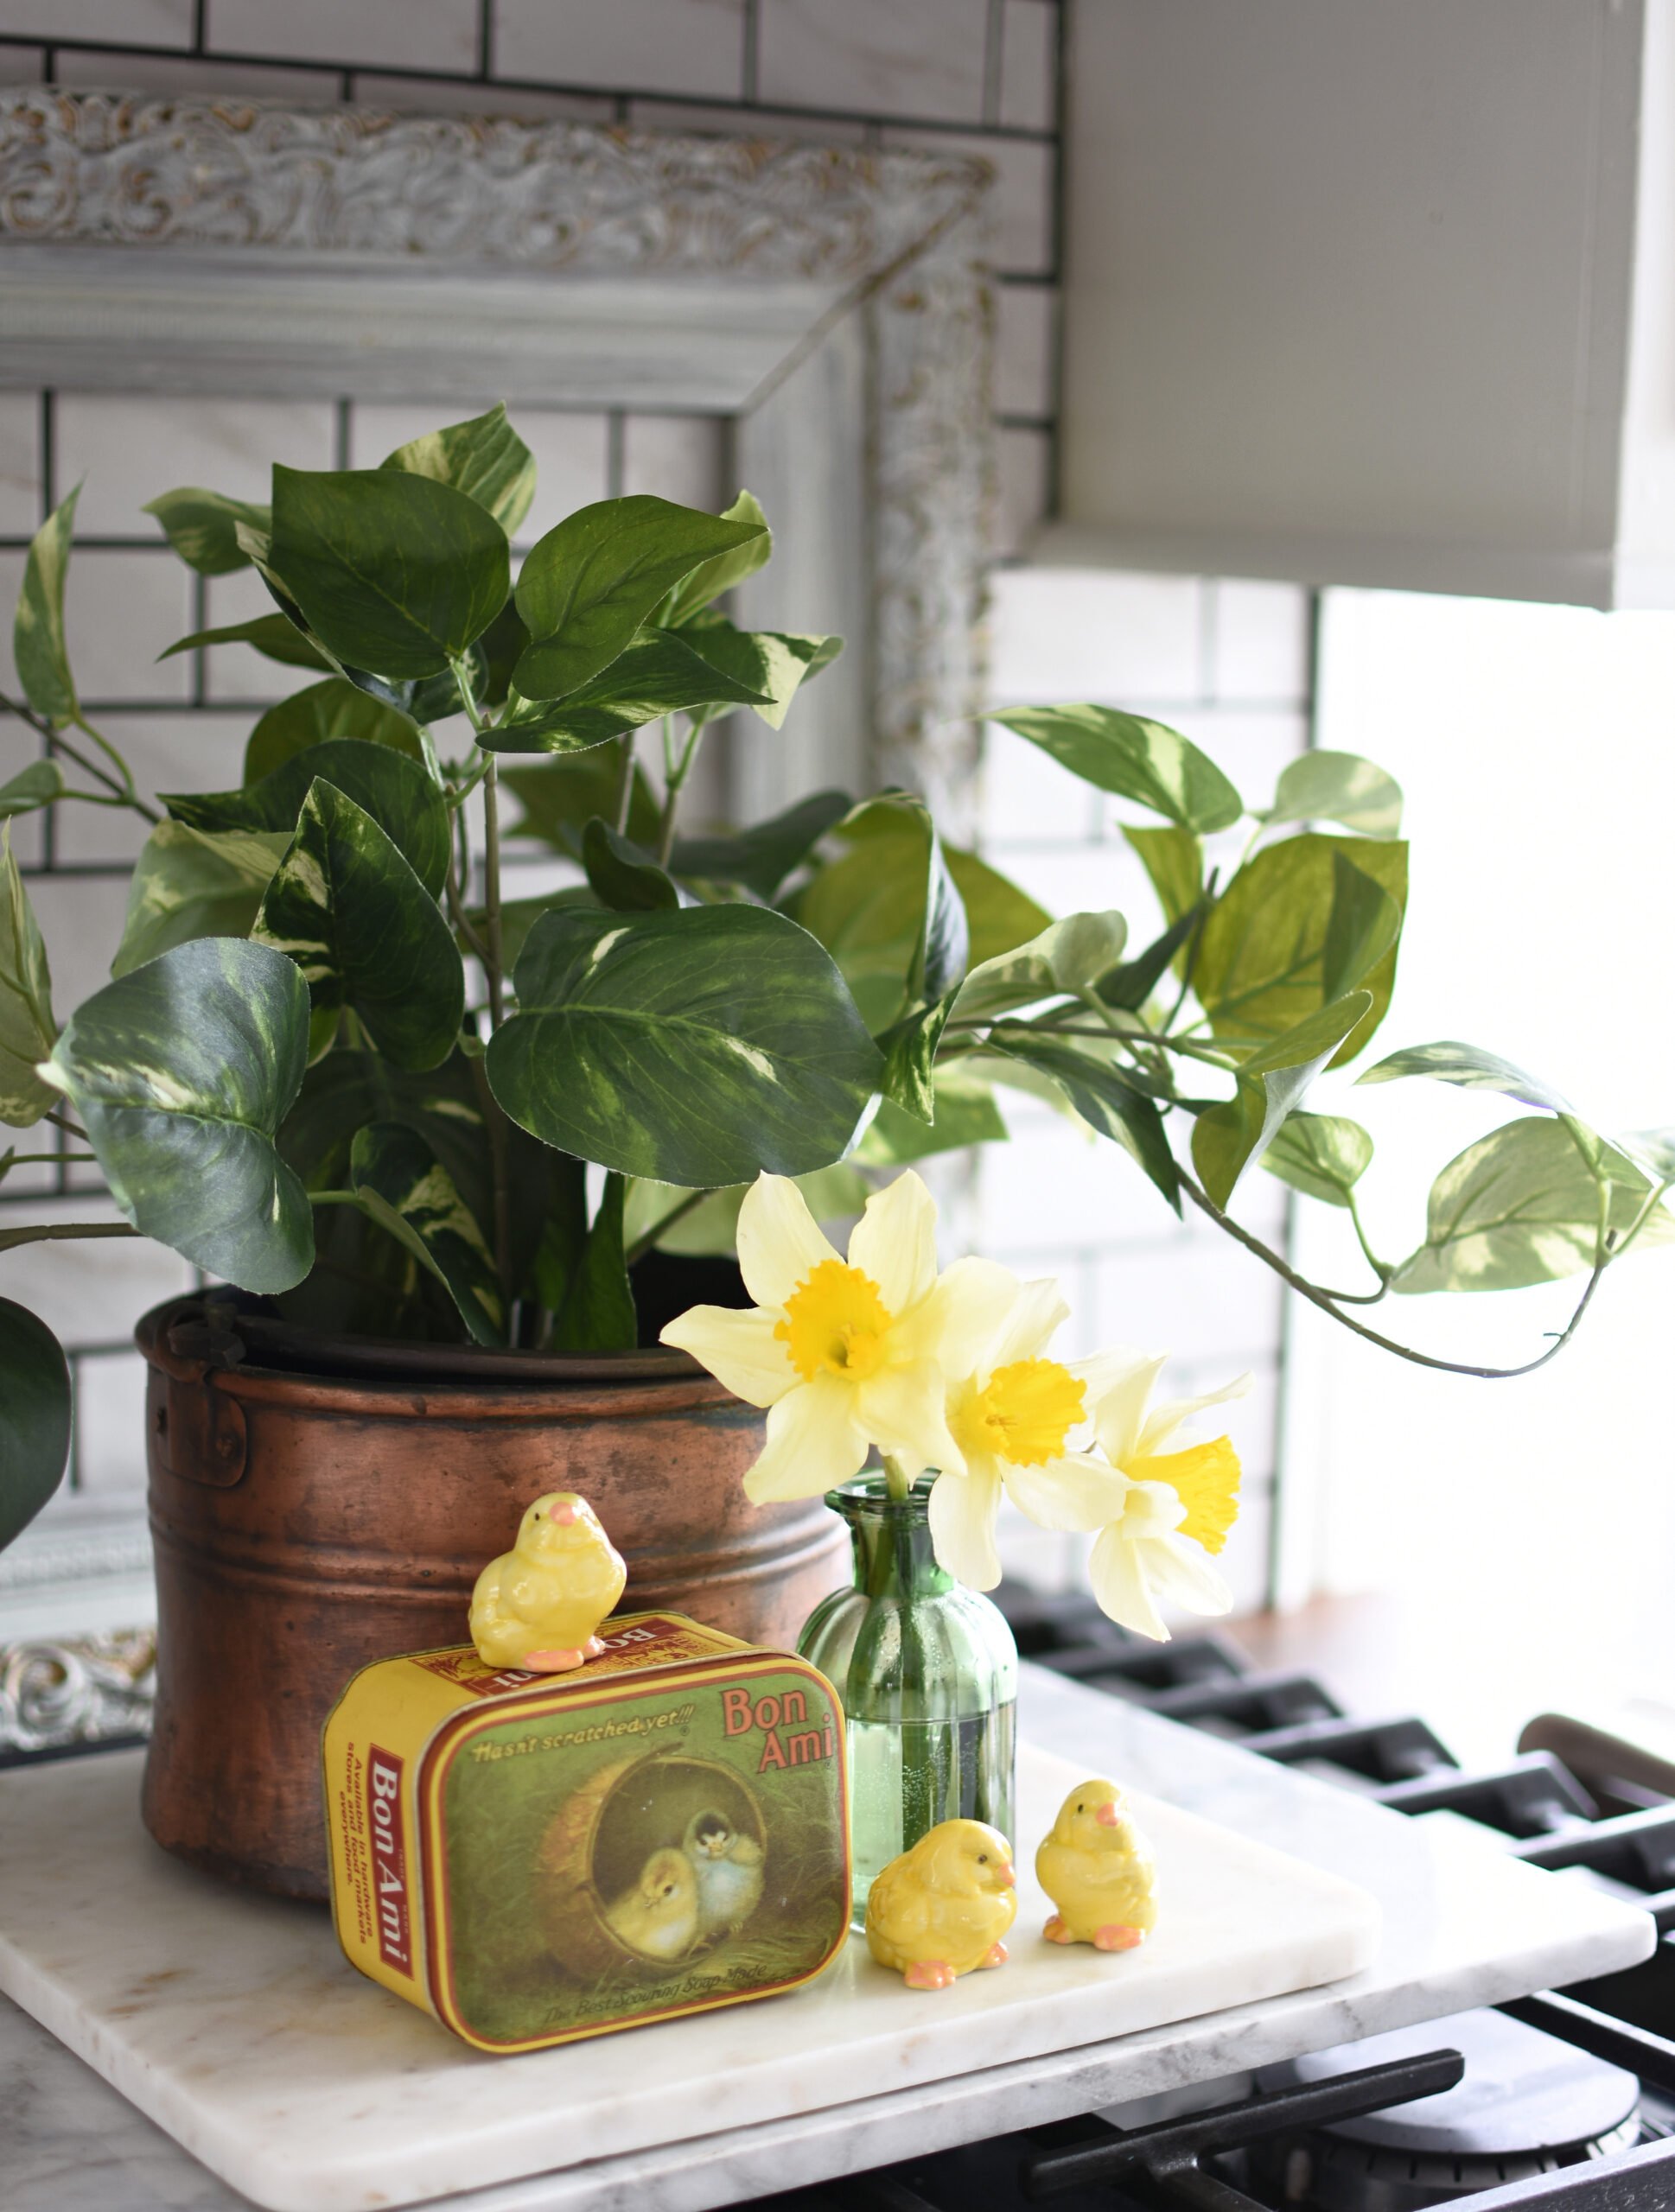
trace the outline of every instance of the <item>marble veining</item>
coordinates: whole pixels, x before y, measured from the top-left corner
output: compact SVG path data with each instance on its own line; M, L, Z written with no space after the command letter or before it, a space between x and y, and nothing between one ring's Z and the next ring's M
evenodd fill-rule
M365 2107L362 2041L314 1972L273 1975L267 2038L239 2060L227 2048L239 1989L198 2010L188 2084L198 2096L258 2069L268 2131L320 2152L320 2103L285 2068L300 2018L325 2036L345 2114L365 2132L359 2195L267 2195L267 2202L325 2205L411 2200L418 2190L389 2186L438 2107L438 2066L451 2078L447 2104L474 2115L487 2093L551 2104L559 2082L566 2126L535 2163L565 2166L455 2196L464 2212L690 2212L1080 2110L1246 2069L1296 2052L1633 1962L1649 1953L1653 1936L1644 1913L1502 1858L1492 1845L1437 1821L1410 1821L1029 1669L1024 1720L1032 1738L1360 1885L1381 1899L1384 1926L1370 1962L1350 1980L1280 1996L1247 1988L1230 2008L1125 2032L1114 2012L1073 2048L1019 2056L989 2004L1017 1968L959 1985L980 1999L961 2070L936 2075L931 2050L950 2029L892 2031L883 2085L859 2100L833 2106L833 2064L818 2048L790 2052L792 1999L532 2057L500 2062L465 2052L422 2015L388 1999L401 2025L376 2035L395 2087L381 2118ZM118 2137L150 2188L167 2152L154 2131L63 2052L30 2047L25 2078L73 2079L67 2102L99 2117L58 2156L44 2137L7 2171L21 2186L20 2212L88 2212L115 2202L220 2209L244 2201L181 2156L167 2194L114 2196L107 2164ZM749 2023L771 2027L795 2080L768 2116L745 2117L717 2088ZM201 1884L153 1853L152 1866L194 1916L174 1939L186 1973L116 2002L169 2010L165 1993L196 1973L191 1945L218 1926ZM668 2117L663 2142L606 2152L639 2083L653 2085ZM157 2094L143 2068L120 2064L121 2020L82 2044L141 2103ZM248 1897L239 1901L271 1945L277 1929L294 1955L317 1915ZM35 1901L28 1914L46 1933L37 1974L63 1975L76 1950L73 1930ZM672 2061L667 2037L712 2025L723 2029L702 2082ZM445 2193L468 2178L458 2166L424 2157L417 2190ZM892 2022L945 2003L882 1985ZM22 1793L2 1796L0 1860L13 1860ZM0 1867L0 1916L16 1925L16 1862ZM0 2028L0 2065L10 2065L22 2021ZM616 2089L574 2064L583 2054L617 2075ZM73 1840L60 1857L85 1870L89 1852ZM136 1763L116 1754L86 1764L116 1772ZM135 1990L147 1971L131 1957L124 1968ZM342 1967L355 1994L385 2001Z

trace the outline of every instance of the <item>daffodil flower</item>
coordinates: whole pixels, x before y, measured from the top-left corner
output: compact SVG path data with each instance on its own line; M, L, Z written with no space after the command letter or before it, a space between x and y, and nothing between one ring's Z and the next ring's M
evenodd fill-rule
M971 1587L991 1589L1002 1577L995 1541L996 1517L1003 1494L1040 1526L1092 1533L1119 1512L1126 1483L1106 1462L1072 1442L1090 1441L1092 1402L1108 1378L1108 1360L1063 1363L1047 1356L1049 1341L1069 1312L1054 1281L1029 1283L971 1373L950 1386L947 1423L960 1448L965 1468L945 1466L930 1495L930 1525L938 1563Z
M735 1395L768 1411L766 1447L745 1477L746 1493L757 1503L818 1495L859 1472L871 1447L908 1465L965 1471L965 1458L946 1421L946 1373L968 1370L1020 1294L1016 1278L997 1263L971 1257L937 1274L934 1201L919 1176L908 1171L869 1200L841 1259L817 1224L794 1181L764 1173L744 1197L736 1234L740 1268L755 1310L695 1306L664 1328L660 1341L689 1351Z
M1237 1513L1241 1464L1228 1436L1197 1442L1182 1434L1186 1423L1204 1408L1243 1394L1251 1381L1247 1375L1215 1392L1150 1408L1150 1391L1167 1356L1133 1355L1093 1408L1096 1433L1111 1466L1127 1480L1117 1510L1100 1529L1090 1561L1090 1582L1101 1609L1124 1626L1160 1641L1169 1636L1156 1604L1161 1597L1199 1615L1226 1612L1232 1596L1206 1554L1220 1553Z

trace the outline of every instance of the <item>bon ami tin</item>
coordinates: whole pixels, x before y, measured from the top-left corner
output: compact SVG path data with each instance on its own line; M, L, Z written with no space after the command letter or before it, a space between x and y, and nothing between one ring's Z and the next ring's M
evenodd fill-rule
M513 2053L780 1993L818 1975L845 1941L850 1895L843 1715L837 1694L819 1672L793 1656L750 1647L673 1613L620 1615L601 1627L602 1656L561 1676L492 1669L468 1645L384 1660L353 1676L325 1725L323 1753L335 1926L351 1963L484 2050Z

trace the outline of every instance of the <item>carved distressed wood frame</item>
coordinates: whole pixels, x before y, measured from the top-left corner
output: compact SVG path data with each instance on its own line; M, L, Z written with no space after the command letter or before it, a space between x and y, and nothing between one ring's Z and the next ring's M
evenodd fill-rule
M987 165L927 153L650 135L576 124L25 88L0 92L0 385L248 395L322 395L715 411L731 418L733 475L759 495L779 531L779 557L742 595L745 618L765 626L842 628L850 645L779 735L735 747L729 800L742 817L772 810L811 787L901 783L925 791L952 830L970 827L982 598L994 474L989 410L994 308L985 272ZM61 1701L46 1732L61 1742L109 1727L107 1697ZM40 1711L11 1739L42 1740ZM7 1691L0 1686L0 1748L7 1741Z

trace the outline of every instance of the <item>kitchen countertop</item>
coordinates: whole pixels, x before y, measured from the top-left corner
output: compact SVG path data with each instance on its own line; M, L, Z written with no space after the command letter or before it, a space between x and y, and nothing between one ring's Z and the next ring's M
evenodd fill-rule
M449 2198L456 2212L694 2212L1022 2126L1234 2074L1307 2050L1574 1980L1650 1953L1651 1922L1572 1882L1520 1865L1446 1816L1404 1817L1038 1669L1025 1667L1022 1721L1029 1739L1346 1877L1379 1897L1385 1928L1374 1964L1352 1980L892 2094L806 2113ZM8 2212L232 2212L245 2203L9 2001L0 1998L0 2169L6 2172Z

